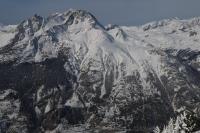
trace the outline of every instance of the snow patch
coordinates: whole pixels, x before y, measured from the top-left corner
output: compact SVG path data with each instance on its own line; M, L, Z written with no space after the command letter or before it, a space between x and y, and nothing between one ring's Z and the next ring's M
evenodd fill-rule
M83 103L82 104L77 95L78 94L73 93L73 97L72 95L71 99L67 100L67 103L66 101L65 106L68 106L76 108L83 108L83 106L84 108Z

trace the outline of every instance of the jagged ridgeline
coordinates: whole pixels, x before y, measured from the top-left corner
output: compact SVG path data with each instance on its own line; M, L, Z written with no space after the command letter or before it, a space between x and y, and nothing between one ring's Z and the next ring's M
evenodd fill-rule
M66 12L53 14L46 18L36 15L27 20L23 21L19 25L0 26L0 133L43 133L89 132L158 132L177 131L194 132L200 130L200 40L200 19L196 18L188 20L184 20L172 19L149 23L143 26L135 27L131 27L112 25L105 26L101 25L93 15L86 11L80 10L70 10Z

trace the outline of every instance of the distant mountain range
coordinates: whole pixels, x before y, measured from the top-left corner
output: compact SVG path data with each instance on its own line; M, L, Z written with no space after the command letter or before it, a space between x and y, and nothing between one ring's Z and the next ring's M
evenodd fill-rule
M188 20L169 19L150 23L137 27L130 27L113 25L103 26L98 21L91 13L83 10L70 10L66 12L53 14L46 18L36 15L24 21L17 25L1 26L0 31L0 132L4 133L43 133L103 132L145 132L164 132L163 127L167 127L171 118L171 123L178 121L176 131L194 132L200 130L200 23L200 18L195 18ZM181 124L180 120L185 123ZM183 120L181 116L185 116Z

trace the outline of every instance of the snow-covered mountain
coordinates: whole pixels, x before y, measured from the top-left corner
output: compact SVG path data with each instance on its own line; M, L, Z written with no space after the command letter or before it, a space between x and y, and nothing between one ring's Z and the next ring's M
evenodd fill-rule
M53 14L46 18L36 15L29 19L22 22L18 25L10 26L1 26L0 32L0 131L5 132L56 132L92 132L96 131L103 132L123 132L127 131L134 132L151 132L157 126L161 128L169 122L170 118L176 117L182 111L189 110L195 114L198 121L200 117L200 18L196 18L188 20L172 19L149 23L145 25L137 27L130 27L113 25L103 26L98 21L93 15L86 11L80 10L70 10L66 12ZM200 130L197 123L192 130Z

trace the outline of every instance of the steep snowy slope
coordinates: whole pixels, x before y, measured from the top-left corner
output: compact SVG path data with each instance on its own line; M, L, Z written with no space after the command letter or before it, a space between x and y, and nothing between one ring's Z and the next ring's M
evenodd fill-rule
M54 132L58 131L63 132L73 132L69 130L87 130L84 132L92 132L96 131L109 132L125 131L140 132L150 132L157 126L161 127L168 123L171 117L175 117L180 112L186 110L193 111L199 118L200 102L200 39L200 19L196 18L189 20L183 20L173 19L154 22L138 27L128 27L112 25L105 27L100 24L93 15L86 11L78 10L70 10L66 12L53 14L46 18L36 15L16 26L9 26L0 28L0 113L0 131L5 132L10 132L13 130L17 132Z
M2 47L6 45L10 42L10 40L14 38L15 34L15 27L17 26L14 25L4 26L0 24L0 47Z

